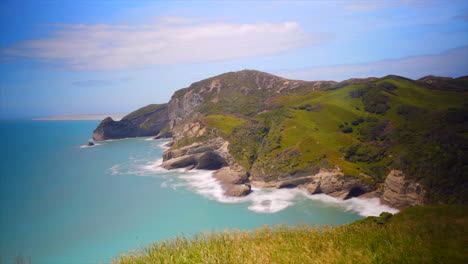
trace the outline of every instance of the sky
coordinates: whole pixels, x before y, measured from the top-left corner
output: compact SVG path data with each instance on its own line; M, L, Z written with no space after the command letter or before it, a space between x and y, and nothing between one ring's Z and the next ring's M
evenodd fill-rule
M468 0L383 0L233 1L137 1L50 0L46 1L1 0L0 8L0 118L8 119L81 114L125 114L150 103L166 103L175 91L188 86L194 82L226 72L253 69L267 72L290 79L343 81L348 78L382 76L394 74L416 79L429 75L457 77L468 75Z

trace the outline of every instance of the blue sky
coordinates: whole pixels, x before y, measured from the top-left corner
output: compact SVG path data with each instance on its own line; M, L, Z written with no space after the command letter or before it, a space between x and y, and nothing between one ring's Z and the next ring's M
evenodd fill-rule
M354 77L382 76L396 74L416 79L430 74L457 77L468 74L468 1L406 0L229 1L75 1L21 1L1 0L0 8L0 118L24 118L59 115L115 113L127 113L147 104L167 102L174 91L188 86L193 82L225 72L246 69L255 69L268 72L288 78L310 80L342 80Z

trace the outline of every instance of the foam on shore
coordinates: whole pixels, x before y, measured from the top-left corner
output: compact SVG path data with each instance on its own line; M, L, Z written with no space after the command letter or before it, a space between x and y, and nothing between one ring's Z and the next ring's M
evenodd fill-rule
M123 164L115 165L110 169L110 174L132 174L142 176L158 177L164 179L160 186L164 188L171 188L175 190L182 187L199 194L208 199L217 201L223 203L249 203L248 209L257 213L275 213L283 210L293 205L301 199L309 199L319 202L321 206L328 207L335 207L364 216L377 216L383 212L397 213L398 210L382 204L378 198L354 198L343 200L323 194L316 194L312 195L308 194L306 190L298 188L287 189L265 188L252 187L252 191L249 195L242 197L232 197L224 195L224 190L221 182L212 176L214 171L204 170L189 170L183 169L167 170L160 166L163 161L162 157L156 160L138 159L131 158L128 162ZM162 148L166 148L167 140L160 140L164 142L156 142L155 146Z
M183 182L178 182L174 181L166 182L160 186L176 188L183 186L209 199L218 201L224 203L250 203L247 209L259 213L274 213L285 209L293 205L300 198L305 198L321 202L325 206L331 206L340 208L347 211L357 213L363 216L377 216L383 212L397 213L398 210L382 204L378 198L352 198L347 200L343 200L324 194L318 194L310 195L305 190L297 188L287 189L265 188L252 187L252 191L249 195L242 197L232 197L224 195L224 190L221 184L217 179L213 177L213 171L201 170L192 170L179 169L169 171L172 172L176 172L176 178L183 180ZM148 170L158 174L169 172L168 170L161 167L162 159L160 159L151 164L143 166L144 170Z

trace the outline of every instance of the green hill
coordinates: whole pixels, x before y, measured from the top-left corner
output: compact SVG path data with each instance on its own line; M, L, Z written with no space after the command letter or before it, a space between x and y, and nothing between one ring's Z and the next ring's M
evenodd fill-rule
M346 81L339 83L325 82L318 87L312 82L297 81L296 86L288 86L295 82L267 75L250 74L248 70L236 73L228 73L199 82L180 92L179 97L190 90L197 92L203 97L203 103L194 110L199 113L197 119L211 130L202 136L177 140L174 149L199 141L221 136L230 142L229 151L254 179L261 179L266 181L309 174L321 168L331 168L338 166L347 175L356 177L376 186L382 184L391 169L398 169L425 186L427 202L459 203L467 201L468 133L468 104L467 83L463 78L455 79L445 78L438 83L432 79L430 85L423 80L415 81L397 76ZM218 84L217 91L203 92L203 87L209 86L215 79Z
M376 190L381 189L386 178L392 170L402 171L406 178L423 185L426 203L466 203L468 199L466 190L468 181L468 77L453 78L429 76L417 80L391 75L382 78L350 79L339 83L331 81L308 81L292 80L253 70L245 70L237 72L229 72L200 81L176 92L167 104L144 107L128 115L119 123L106 118L95 131L94 138L98 140L140 136L173 136L172 152L196 142L203 142L220 137L229 143L229 152L236 164L229 160L229 166L241 166L251 181L268 182L313 175L323 169L331 170L337 168L346 176L362 181Z

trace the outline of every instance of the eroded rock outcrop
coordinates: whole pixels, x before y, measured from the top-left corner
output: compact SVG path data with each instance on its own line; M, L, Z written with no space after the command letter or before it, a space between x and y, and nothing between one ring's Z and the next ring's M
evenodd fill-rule
M344 199L348 199L353 197L357 197L369 192L375 191L375 188L371 185L364 182L357 178L350 176L344 176L340 170L321 170L318 174L313 176L314 180L310 183L306 185L308 192L312 194L322 193L339 198Z
M345 176L341 170L337 169L322 169L317 173L312 175L300 177L292 177L279 180L266 182L262 181L252 181L252 185L260 187L288 188L299 187L303 187L311 194L317 194L322 193L342 199L346 199L360 196L367 193L375 191L374 187L364 182L357 178L349 176Z
M214 173L213 176L221 182L225 190L225 195L230 196L245 196L251 192L251 184L244 184L248 179L247 173L242 167L235 164L231 164L231 166L227 166L222 168Z
M228 147L229 143L222 138L218 137L204 142L199 142L180 148L164 152L162 167L168 169L182 168L193 169L197 169L218 170L214 173L214 177L220 181L225 191L225 195L232 196L243 196L249 194L251 189L250 185L246 185L247 175L245 169L238 165L232 156L228 153Z
M403 209L412 206L423 205L425 192L422 185L412 180L406 178L402 171L396 170L392 170L387 177L384 183L382 196L380 198L382 202L386 204L399 209Z

